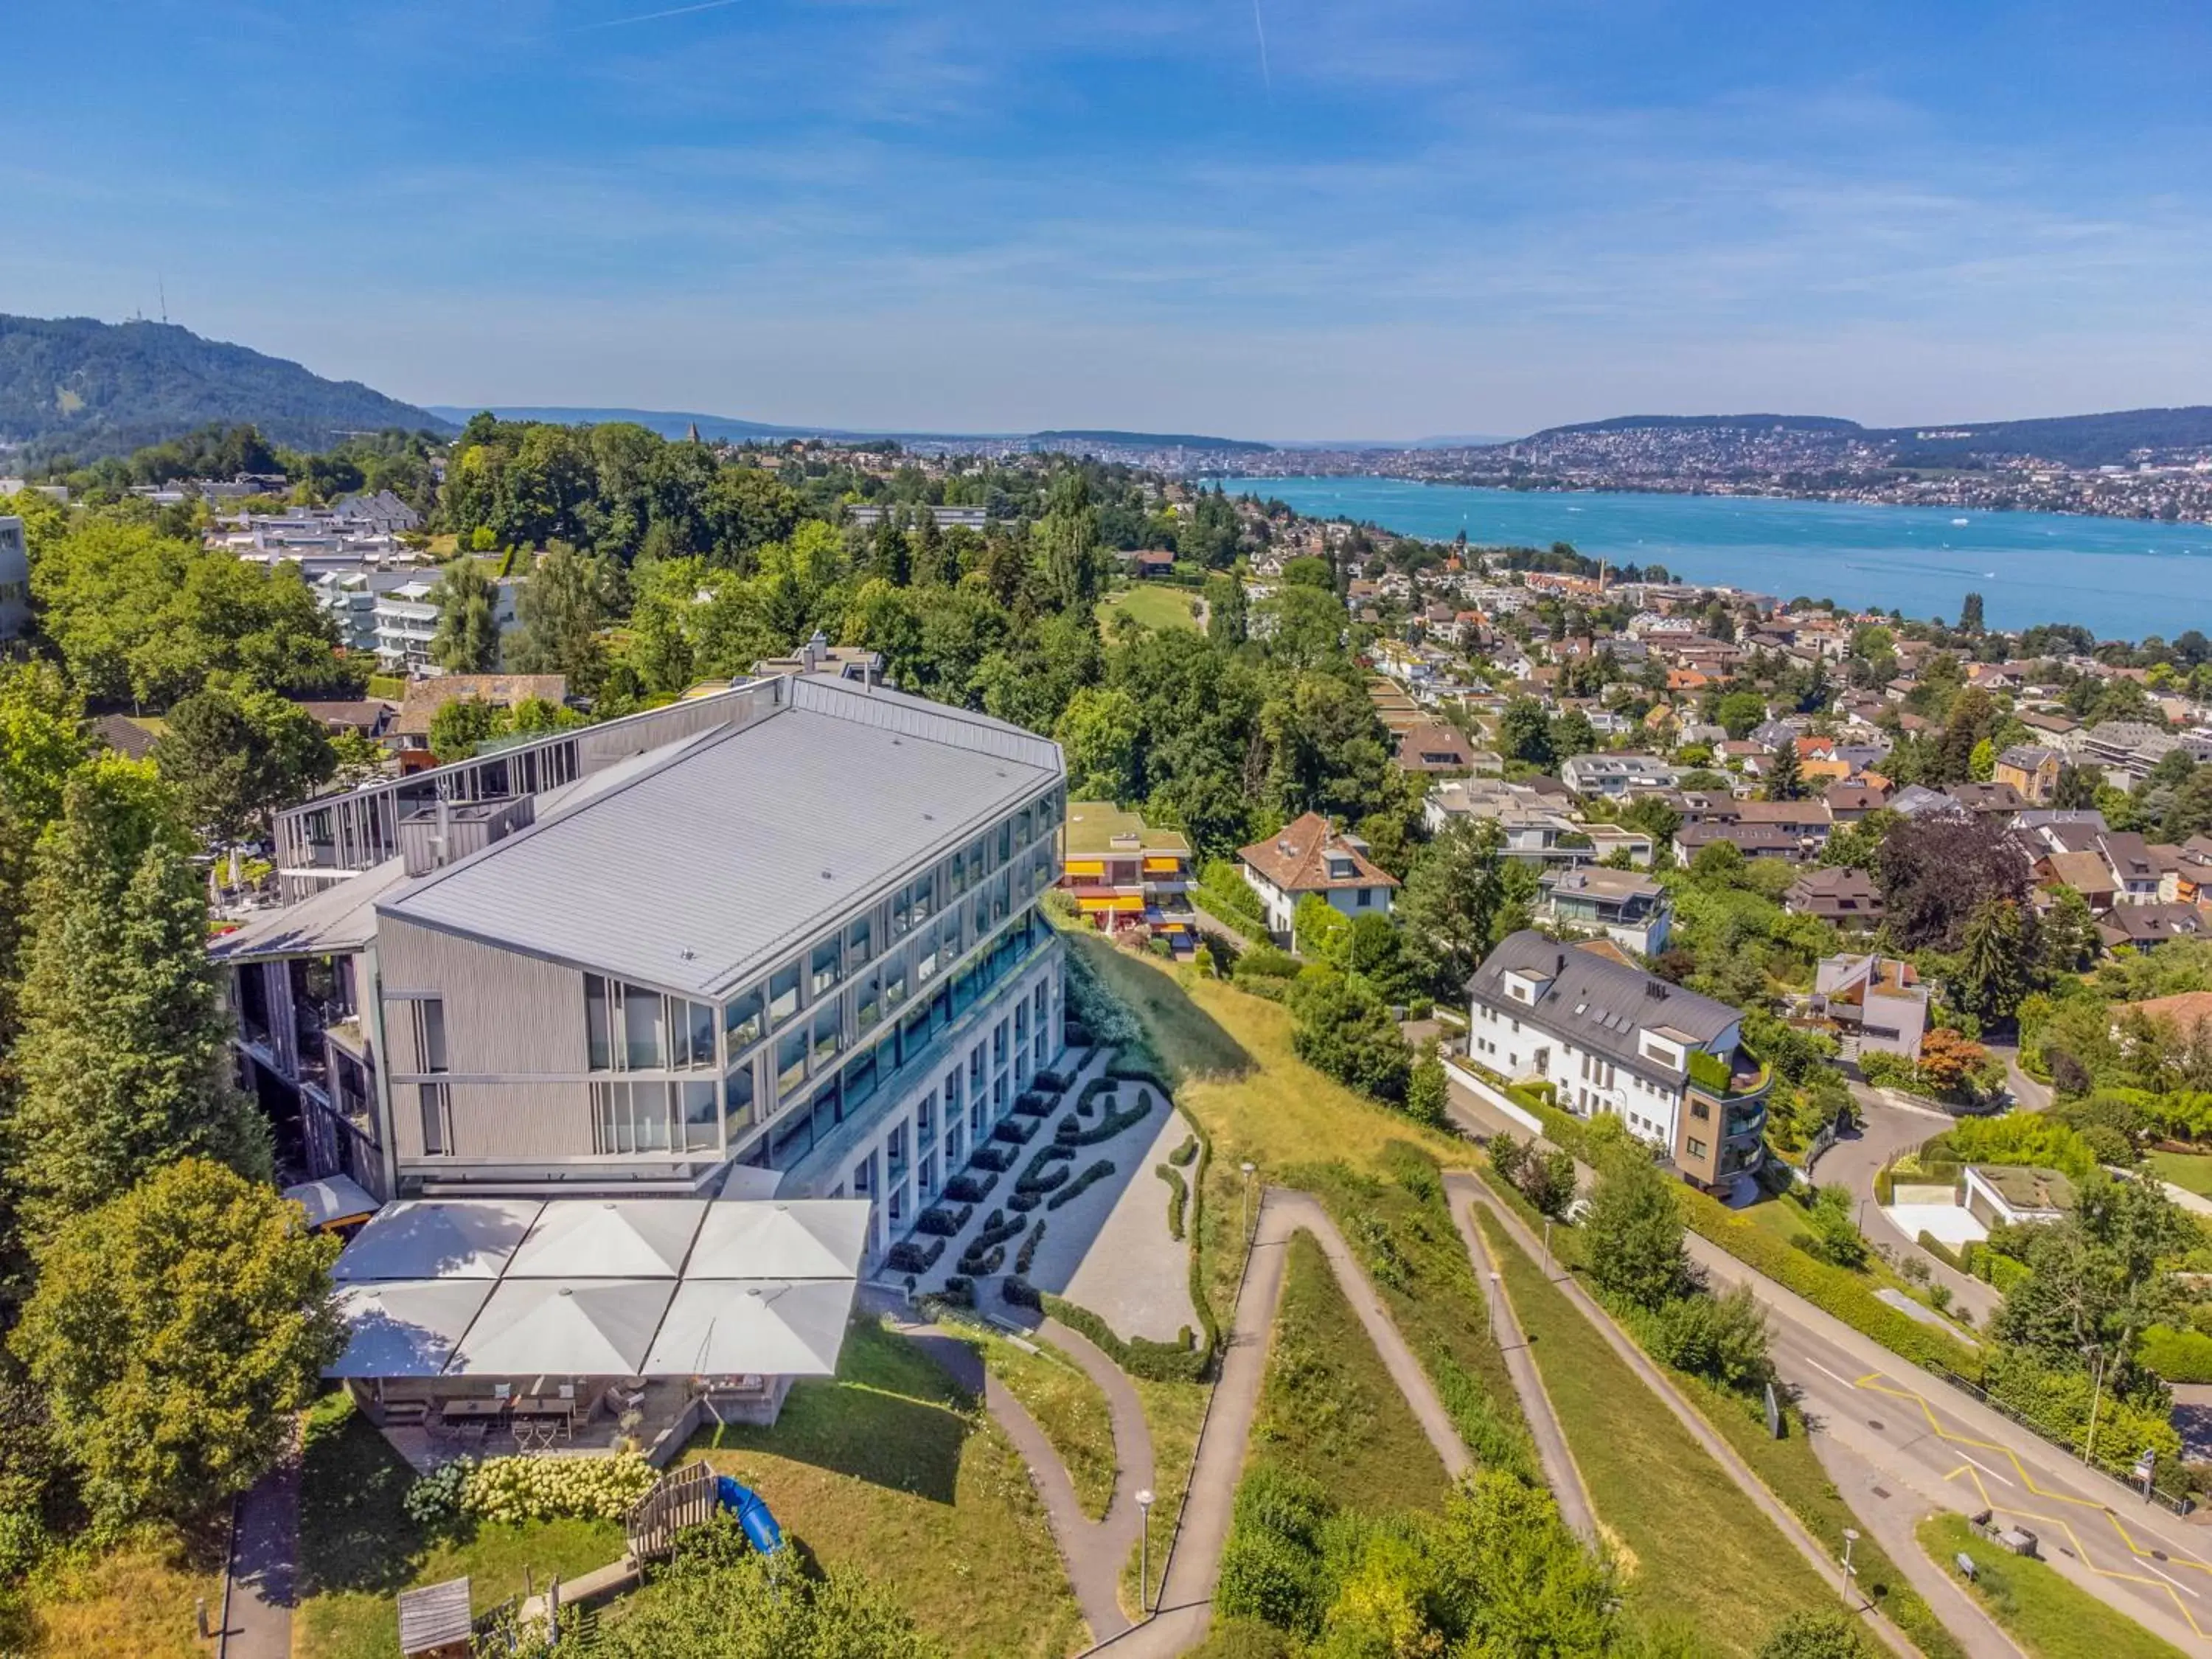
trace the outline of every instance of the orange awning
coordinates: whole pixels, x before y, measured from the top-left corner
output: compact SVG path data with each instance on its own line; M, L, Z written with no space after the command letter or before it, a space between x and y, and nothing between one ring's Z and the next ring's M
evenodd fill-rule
M1099 897L1079 896L1078 902L1080 911L1088 914L1103 913L1123 914L1140 914L1146 906L1141 896L1108 896Z
M1143 860L1143 870L1146 874L1180 874L1182 869L1182 860L1170 856L1148 856Z
M1066 873L1069 875L1103 877L1105 873L1104 861L1098 860L1070 860L1066 861L1063 867Z

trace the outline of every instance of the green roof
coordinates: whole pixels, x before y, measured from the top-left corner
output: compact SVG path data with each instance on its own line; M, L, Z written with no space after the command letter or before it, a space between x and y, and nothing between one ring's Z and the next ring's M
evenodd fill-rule
M1116 807L1109 802L1077 801L1068 804L1066 823L1066 852L1071 855L1104 855L1116 851L1170 853L1188 856L1190 851L1188 841L1177 830L1150 828L1137 812ZM1115 847L1116 839L1133 836L1133 842Z
M1968 1166L1977 1176L1989 1184L2016 1211L2043 1211L2071 1212L2075 1202L2075 1188L2068 1176L2055 1170L2034 1166L1978 1164Z

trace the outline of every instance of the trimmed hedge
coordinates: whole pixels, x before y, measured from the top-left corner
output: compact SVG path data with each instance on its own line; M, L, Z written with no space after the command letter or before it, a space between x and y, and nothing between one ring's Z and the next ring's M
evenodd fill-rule
M1140 1091L1138 1103L1124 1112L1112 1109L1097 1123L1086 1129L1079 1125L1071 1128L1072 1120L1063 1118L1054 1132L1055 1141L1070 1148L1098 1144L1115 1138L1139 1123L1152 1112L1151 1097Z
M969 1169L980 1169L996 1173L1002 1173L1012 1167L1018 1154L1018 1147L1001 1143L984 1145L976 1148L969 1158Z
M1042 1297L1044 1310L1060 1322L1085 1335L1131 1376L1158 1382L1194 1382L1204 1379L1212 1362L1212 1346L1194 1347L1140 1338L1124 1340L1102 1318L1090 1310L1048 1293ZM1200 1316L1212 1328L1204 1311Z
M1182 1145L1169 1155L1169 1162L1178 1168L1188 1167L1196 1156L1200 1146L1195 1135L1186 1139Z
M946 1247L946 1238L939 1236L925 1246L910 1240L902 1241L892 1247L886 1258L887 1266L893 1273L917 1274L931 1271L941 1257Z
M1024 1279L1017 1275L1002 1279L1001 1295L1004 1301L1009 1304L1033 1310L1042 1310L1042 1297L1041 1293Z
M994 1208L968 1247L970 1251L987 1249L1011 1239L1023 1231L1026 1224L1018 1219L1009 1221L1002 1211Z
M1076 1109L1080 1115L1087 1117L1092 1115L1101 1097L1112 1095L1115 1089L1114 1079L1109 1075L1100 1077L1085 1085L1078 1096Z
M1056 1092L1062 1091L1067 1087L1071 1079L1055 1068L1048 1067L1038 1070L1033 1076L1032 1082L1037 1090Z
M964 1171L952 1176L945 1185L944 1194L949 1200L965 1204L978 1203L988 1198L995 1186L996 1174L988 1171L980 1174Z
M2138 1357L2142 1364L2167 1383L2199 1384L2212 1382L2212 1337L2196 1330L2154 1324L2144 1331Z
M1012 1109L1013 1114L1024 1118L1036 1119L1048 1115L1055 1104L1054 1097L1036 1090L1026 1090L1016 1097Z
M1169 1186L1170 1195L1168 1214L1168 1227L1172 1239L1180 1242L1185 1238L1184 1214L1188 1195L1188 1187L1180 1171L1166 1161L1156 1165L1155 1174Z
M1036 1254L1046 1232L1047 1222L1040 1218L1030 1229L1017 1255L1015 1272L1020 1275L1026 1275L1030 1270Z
M1953 1249L1924 1229L1917 1233L1917 1242L1920 1248L1955 1270L1966 1271L1965 1262Z
M1004 1264L1006 1253L1003 1244L981 1248L978 1243L971 1243L961 1257L959 1265L963 1273L976 1278L984 1278L996 1274Z
M1714 1199L1685 1185L1680 1190L1685 1219L1701 1237L1908 1360L1939 1372L1948 1370L1978 1380L1983 1367L1979 1354L1938 1328L1920 1322L1880 1299L1857 1273L1820 1261L1770 1232L1735 1216Z
M1052 1194L1047 1200L1047 1209L1055 1210L1079 1195L1091 1186L1112 1175L1115 1167L1111 1160L1101 1159L1093 1163L1079 1176Z
M1036 1120L1019 1119L1010 1116L999 1121L993 1127L992 1138L994 1142L1018 1147L1026 1146L1035 1134L1038 1125Z
M921 1213L915 1224L916 1232L940 1237L952 1237L963 1231L972 1213L972 1204L954 1206L934 1206Z
M1044 1200L1044 1194L1035 1191L1018 1191L1007 1201L1007 1207L1015 1212L1026 1213L1036 1208Z

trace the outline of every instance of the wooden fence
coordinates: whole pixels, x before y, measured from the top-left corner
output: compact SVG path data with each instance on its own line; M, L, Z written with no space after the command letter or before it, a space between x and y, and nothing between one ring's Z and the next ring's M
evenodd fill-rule
M629 1555L640 1563L671 1553L678 1532L711 1519L717 1504L716 1474L704 1461L688 1463L663 1475L652 1490L630 1508L624 1520Z

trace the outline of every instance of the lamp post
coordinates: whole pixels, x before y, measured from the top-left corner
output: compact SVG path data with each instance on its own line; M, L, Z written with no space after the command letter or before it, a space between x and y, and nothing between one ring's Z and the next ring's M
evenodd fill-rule
M1139 1490L1134 1499L1140 1511L1140 1565L1139 1593L1140 1617L1148 1617L1151 1612L1149 1582L1149 1512L1157 1497L1151 1488Z
M1551 1277L1551 1266L1549 1257L1549 1241L1552 1234L1553 1218L1547 1215L1544 1218L1542 1252L1542 1261L1544 1275L1548 1280Z
M1249 1159L1241 1164L1241 1170L1244 1178L1243 1197L1243 1237L1249 1246L1252 1235L1251 1205L1253 1181L1256 1169L1255 1164Z
M1843 1532L1845 1546L1842 1566L1843 1597L1847 1607L1852 1604L1851 1581L1856 1571L1852 1564L1853 1547L1860 1534L1856 1528L1845 1528Z
M1495 1346L1499 1343L1497 1312L1498 1300L1502 1293L1502 1274L1493 1270L1487 1274L1489 1293L1486 1303L1491 1340Z
M2101 1379L2106 1358L2101 1346L2097 1351L2093 1374L2093 1399L2081 1456L2085 1464L2092 1462L2101 1391Z

